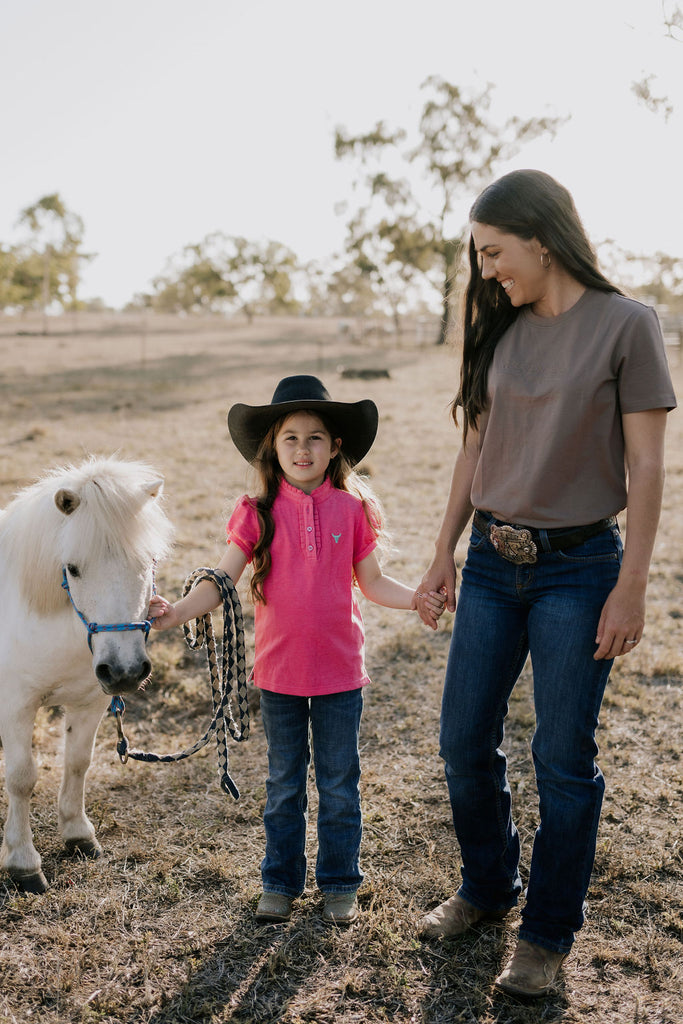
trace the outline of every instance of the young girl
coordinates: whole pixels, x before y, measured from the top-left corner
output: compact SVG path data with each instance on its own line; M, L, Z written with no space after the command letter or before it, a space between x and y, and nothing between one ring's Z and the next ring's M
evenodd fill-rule
M348 925L358 916L356 892L363 879L359 859L362 825L359 785L360 773L358 739L362 708L362 688L369 682L364 663L364 630L354 584L374 603L400 609L416 608L415 591L382 573L375 551L381 527L379 506L352 468L368 453L377 432L378 413L374 402L335 403L316 377L301 375L281 380L268 406L233 405L227 418L231 436L240 453L258 470L261 486L256 497L241 497L227 525L228 547L218 566L237 583L248 561L252 563L251 594L255 604L255 653L253 681L261 690L261 712L268 748L267 802L264 817L267 850L261 866L263 887L256 918L269 921L288 921L294 899L303 893L306 875L307 774L311 755L310 729L319 801L316 882L324 894L323 920ZM201 616L221 603L217 588L207 579L174 605L157 596L149 607L156 629L166 629ZM444 597L438 593L425 596L421 604L430 609L433 629L444 607Z

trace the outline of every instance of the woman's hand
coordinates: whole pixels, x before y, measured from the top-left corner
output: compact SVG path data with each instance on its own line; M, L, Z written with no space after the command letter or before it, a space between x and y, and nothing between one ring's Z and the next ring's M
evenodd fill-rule
M436 629L436 619L431 608L423 595L444 595L446 600L445 607L453 613L456 607L455 587L456 583L455 548L473 513L470 495L478 458L478 432L472 429L468 436L467 446L463 445L455 461L447 503L435 545L435 555L413 598L413 606L418 612L423 622L432 628Z
M648 574L660 512L664 479L664 440L667 412L664 408L622 415L628 478L627 519L623 559L618 580L603 608L596 636L597 649L594 655L595 660L614 658L628 653L636 647L642 637L645 617L645 598Z
M627 654L637 646L643 634L645 615L645 592L642 586L630 586L620 581L613 589L603 607L597 631L596 640L598 647L594 655L594 660L610 659Z

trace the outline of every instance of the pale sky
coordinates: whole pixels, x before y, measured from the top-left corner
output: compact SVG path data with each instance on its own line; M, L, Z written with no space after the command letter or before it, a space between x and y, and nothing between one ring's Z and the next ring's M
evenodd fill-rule
M272 238L290 247L303 260L323 260L342 246L345 230L334 206L351 195L352 165L335 161L332 141L337 124L356 134L371 129L379 118L394 127L415 128L427 94L419 87L429 75L438 75L466 90L496 84L493 113L500 118L572 114L555 141L536 141L499 171L530 165L551 173L570 189L593 242L610 237L626 250L683 256L683 199L680 186L683 149L683 42L664 38L661 0L487 0L343 0L27 0L5 6L0 25L0 94L3 98L0 158L0 243L19 241L19 211L54 191L85 221L85 250L99 254L83 273L82 299L98 296L117 307L147 288L171 255L215 230L260 241ZM667 95L675 110L668 121L637 103L630 83L651 74L654 95ZM474 196L463 198L462 224Z

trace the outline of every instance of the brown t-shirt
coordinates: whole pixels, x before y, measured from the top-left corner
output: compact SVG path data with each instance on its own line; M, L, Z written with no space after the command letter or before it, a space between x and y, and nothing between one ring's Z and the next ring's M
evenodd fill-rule
M589 523L619 512L625 507L627 495L621 415L657 408L674 408L676 403L660 327L654 310L624 296L587 289L571 309L556 317L541 317L524 308L498 343L488 376L489 404L479 421L479 457L470 497L475 507L487 510L503 521L543 528L569 527Z

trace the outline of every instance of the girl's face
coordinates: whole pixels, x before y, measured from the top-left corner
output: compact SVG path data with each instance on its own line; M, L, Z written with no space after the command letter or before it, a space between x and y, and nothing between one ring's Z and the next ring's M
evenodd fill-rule
M312 413L304 411L293 414L286 419L279 429L275 438L275 449L278 461L287 482L308 494L321 485L330 462L340 450L341 440L332 438L320 419Z
M514 234L503 232L491 226L476 222L471 224L471 233L478 256L482 279L496 279L514 307L541 303L546 294L549 282L549 270L542 265L541 258L547 251L537 238L526 240Z

